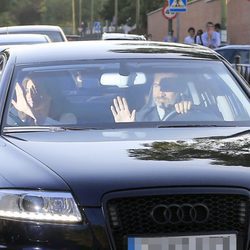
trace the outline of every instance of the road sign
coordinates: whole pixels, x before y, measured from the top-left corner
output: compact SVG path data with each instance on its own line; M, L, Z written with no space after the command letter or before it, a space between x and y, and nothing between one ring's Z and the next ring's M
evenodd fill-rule
M186 12L187 8L187 0L169 0L169 10L172 12Z
M94 33L101 33L101 23L99 21L95 21L94 24Z
M167 0L165 4L162 9L162 13L165 18L168 19L174 19L176 17L177 13L173 12L170 12L169 7L168 0Z

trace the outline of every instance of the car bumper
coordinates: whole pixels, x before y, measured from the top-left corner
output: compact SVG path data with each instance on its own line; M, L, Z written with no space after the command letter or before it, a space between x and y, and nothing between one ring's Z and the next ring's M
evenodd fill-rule
M97 209L94 208L90 209L84 209L85 214L89 217L88 220L75 225L61 224L36 223L32 222L22 222L11 220L0 220L0 249L37 250L68 249L72 250L83 249L98 249L102 250L107 249L111 249L108 240L103 221L102 213L100 208Z
M12 220L0 220L0 249L17 249L26 250L73 249L96 249L105 250L109 249L124 250L128 249L128 237L163 237L179 235L187 236L198 235L219 235L234 234L237 238L237 250L243 250L247 249L249 239L250 203L250 191L243 189L221 188L172 188L166 189L139 190L124 192L118 192L104 196L102 207L80 208L85 219L80 223L72 225L60 224L49 224L29 222L20 222ZM202 217L201 221L195 217L178 217L179 221L173 221L165 217L163 223L158 223L157 218L152 218L152 211L159 206L169 207L173 206L182 208L184 213L190 207L197 208L197 214L201 205L206 206L209 210L208 217ZM189 216L190 212L185 214ZM163 212L164 216L167 214Z

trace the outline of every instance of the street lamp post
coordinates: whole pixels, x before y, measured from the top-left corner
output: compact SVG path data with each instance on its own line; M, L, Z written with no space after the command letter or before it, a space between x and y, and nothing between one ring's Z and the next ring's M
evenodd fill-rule
M115 32L117 32L118 28L118 0L115 0L114 8L114 12L115 26Z
M221 29L226 29L227 17L227 0L221 0Z
M91 18L90 31L91 35L93 33L93 29L94 15L94 0L91 0Z
M79 27L81 25L82 19L82 0L79 0Z
M221 0L221 42L223 42L227 43L227 0Z
M139 30L140 18L140 0L136 0L136 30L137 34L139 34Z
M75 15L75 0L72 0L72 33L75 34L76 30Z

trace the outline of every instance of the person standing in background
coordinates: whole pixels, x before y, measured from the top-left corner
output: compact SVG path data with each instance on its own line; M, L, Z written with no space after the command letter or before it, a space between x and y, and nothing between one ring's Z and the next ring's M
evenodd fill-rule
M221 27L220 23L216 23L214 26L216 32L220 33L221 31Z
M201 39L202 37L203 45L205 46L213 49L219 47L221 43L220 39L220 35L219 33L215 31L214 24L211 22L207 22L206 28L207 30L206 32L202 34Z
M197 44L203 45L202 37L203 31L204 30L201 29L197 30L197 32L194 38L194 43Z
M216 23L215 26L215 31L219 33L220 37L220 41L221 39L221 27L220 23Z
M189 35L184 38L184 43L187 44L193 44L196 42L194 41L195 35L195 29L192 27L191 26L188 30Z
M171 30L170 32L170 36L165 36L163 40L165 42L177 42L177 37L174 36L174 30Z

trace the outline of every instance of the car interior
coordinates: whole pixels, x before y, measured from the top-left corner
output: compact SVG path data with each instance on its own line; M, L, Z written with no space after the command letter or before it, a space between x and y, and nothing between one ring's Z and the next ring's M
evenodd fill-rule
M162 74L171 78L174 75L178 75L178 83L181 87L181 100L190 100L192 103L192 110L186 115L172 115L168 120L177 121L193 121L197 122L202 121L243 121L249 119L250 111L244 108L247 101L242 91L233 78L229 78L227 74L223 74L224 68L219 62L217 67L210 68L209 62L200 67L198 62L192 67L186 62L181 65L177 62L169 62L160 64L152 62L131 61L133 62L124 62L96 63L81 65L69 65L61 67L51 68L47 67L31 72L39 79L39 83L43 84L51 97L51 105L49 113L49 117L57 121L61 124L114 123L114 119L110 108L113 103L114 98L119 96L126 98L130 110L139 111L148 101L156 75ZM17 75L16 82L21 83L24 76L25 69ZM15 100L15 91L12 96Z

